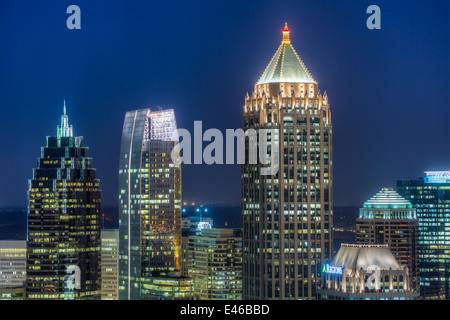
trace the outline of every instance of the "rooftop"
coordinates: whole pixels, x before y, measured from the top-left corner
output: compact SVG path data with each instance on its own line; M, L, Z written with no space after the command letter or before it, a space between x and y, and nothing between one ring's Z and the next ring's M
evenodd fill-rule
M257 85L261 84L286 82L289 83L316 83L316 82L292 46L289 37L290 32L286 23L283 33L282 43L257 83Z
M174 110L170 109L163 110L158 106L156 111L152 111L148 109L146 121L144 131L144 140L147 141L153 140L166 141L178 141L177 127Z
M426 176L423 180L427 183L450 183L450 171L427 171L426 173L425 171Z
M340 266L349 269L357 270L362 269L366 270L370 266L376 265L381 269L389 269L396 270L401 269L399 264L391 252L387 245L366 245L346 244L342 244L340 249L333 260L331 265Z
M61 125L59 126L57 126L57 135L58 139L62 137L73 137L73 129L72 125L69 125L68 120L68 116L66 113L66 106L65 101L64 99L63 114L61 117Z
M364 203L363 208L389 209L399 209L412 208L412 204L407 200L401 196L395 191L391 188L381 188L383 189L376 194L370 199Z

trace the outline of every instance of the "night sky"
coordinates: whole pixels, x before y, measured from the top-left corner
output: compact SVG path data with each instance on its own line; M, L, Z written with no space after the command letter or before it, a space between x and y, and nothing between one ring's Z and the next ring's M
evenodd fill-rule
M126 111L148 107L174 108L179 128L192 129L194 120L203 120L203 128L234 129L240 127L245 94L251 91L281 42L281 30L288 22L292 44L318 83L321 92L327 91L332 111L334 172L334 205L360 205L383 186L394 186L397 179L418 178L427 170L449 170L449 5L447 0L419 1L342 0L250 1L107 1L61 0L29 1L9 0L0 2L0 206L27 206L27 186L46 136L56 134L65 98L70 122L74 127L74 134L83 136L100 178L104 206L117 206L118 162L122 125ZM183 165L183 200L214 203L240 203L240 166ZM68 30L66 8L73 3L81 8L81 30ZM381 30L368 30L366 8L373 3L381 8Z

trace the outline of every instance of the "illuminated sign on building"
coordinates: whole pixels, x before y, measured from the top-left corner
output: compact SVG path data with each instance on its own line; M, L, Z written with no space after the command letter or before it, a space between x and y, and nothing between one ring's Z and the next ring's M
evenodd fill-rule
M212 227L211 223L207 222L199 222L198 225L198 229L211 229Z
M336 274L342 275L343 274L342 267L334 266L328 265L330 264L325 264L322 271L325 273Z
M449 183L450 181L450 171L427 171L426 173L425 171L426 177L424 178L424 182L429 183Z

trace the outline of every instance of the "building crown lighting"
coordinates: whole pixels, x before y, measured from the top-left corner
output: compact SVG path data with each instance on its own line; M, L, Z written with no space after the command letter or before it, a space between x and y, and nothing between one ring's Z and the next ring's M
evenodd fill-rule
M285 27L283 31L282 30L283 36L283 38L282 43L286 43L290 44L289 33L290 35L290 30L288 29L287 22L285 23Z
M65 99L64 101L63 114L61 117L61 126L57 126L57 138L59 139L62 137L73 137L73 129L71 125L69 127L68 120L68 116L66 113L66 108Z
M364 203L363 208L387 209L395 209L408 208L412 208L412 203L402 197L396 192L391 188L382 188L382 190L380 191L370 199Z
M449 183L450 181L450 171L428 171L424 173L426 174L426 175L424 179L424 182L429 183Z
M392 254L388 246L389 245L387 245L342 244L340 249L332 261L331 265L336 266L341 266L347 269L360 270L361 268L365 270L370 266L375 265L382 269L387 269L397 270L402 268Z
M257 85L269 83L312 83L317 84L305 65L291 44L289 36L290 36L290 31L288 28L286 22L285 27L282 31L283 35L282 42L271 61L258 81Z

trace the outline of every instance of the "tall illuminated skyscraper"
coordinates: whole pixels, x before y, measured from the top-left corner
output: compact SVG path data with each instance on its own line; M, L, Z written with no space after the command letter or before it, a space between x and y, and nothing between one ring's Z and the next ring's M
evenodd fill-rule
M126 112L123 129L120 153L119 172L119 300L140 300L152 295L146 289L151 281L150 277L169 273L180 269L181 223L181 166L172 162L171 153L178 140L175 116L173 109L154 111L147 109Z
M426 176L420 179L414 180L403 180L397 181L397 192L410 201L416 209L419 227L418 238L419 275L420 283L420 297L423 299L450 299L450 171L434 171L430 172L425 172Z
M48 137L46 146L41 148L41 156L38 160L38 166L33 172L33 178L29 182L28 196L29 200L28 219L26 294L28 299L99 299L101 287L100 265L100 226L101 192L99 188L99 181L96 177L96 171L92 166L92 158L88 158L88 148L82 145L83 137L73 137L73 130L69 123L64 104L64 113L61 119L61 126L58 126L56 136ZM74 277L79 279L79 285L69 280L70 275L75 272Z
M320 94L318 85L292 46L289 36L290 32L286 25L283 31L282 43L257 83L251 96L246 96L243 115L243 130L254 129L271 129L272 139L267 138L267 151L279 149L279 171L273 175L260 175L261 164L252 164L248 160L242 167L243 252L243 299L313 299L317 296L315 290L321 279L321 266L332 254L332 130L330 109L326 94ZM249 154L251 142L245 139L245 155ZM264 136L260 134L258 147Z

